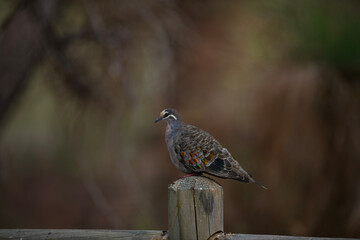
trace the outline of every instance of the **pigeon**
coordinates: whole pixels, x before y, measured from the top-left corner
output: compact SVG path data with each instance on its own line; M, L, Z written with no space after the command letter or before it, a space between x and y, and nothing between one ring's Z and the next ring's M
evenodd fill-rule
M160 113L160 117L155 120L156 123L164 119L167 123L165 135L165 140L171 160L177 169L187 174L183 177L202 175L203 173L226 179L232 179L247 183L253 182L264 189L268 189L258 182L240 166L240 164L235 160L227 149L221 146L221 144L212 136L207 132L195 126L187 124L183 122L178 111L172 108L166 108Z

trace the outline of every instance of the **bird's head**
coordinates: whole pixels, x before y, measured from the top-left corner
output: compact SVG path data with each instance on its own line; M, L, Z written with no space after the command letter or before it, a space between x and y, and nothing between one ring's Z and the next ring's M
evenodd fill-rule
M155 122L156 123L162 120L166 120L168 124L179 122L181 122L181 119L179 113L178 114L177 110L170 108L166 108L168 109L164 109L160 114L159 118L156 119Z

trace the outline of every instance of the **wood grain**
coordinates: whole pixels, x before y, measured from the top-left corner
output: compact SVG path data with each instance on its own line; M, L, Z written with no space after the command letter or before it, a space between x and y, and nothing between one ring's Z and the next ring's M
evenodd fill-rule
M162 231L152 231L130 230L78 230L58 229L54 230L50 229L0 229L0 239L10 239L33 240L41 240L45 239L52 240L58 239L63 240L81 240L85 239L96 240L114 240L118 239L125 240L167 240L167 234Z
M59 239L62 240L84 240L82 239L98 240L102 239L107 240L158 240L171 240L164 231L128 230L80 230L58 229L55 230L51 229L0 229L0 239L37 240L37 239L42 240L46 239L51 240ZM340 239L351 240L355 238L334 238L312 237L289 236L273 235L236 234L231 234L219 233L211 236L208 240L276 240L274 239L283 240L287 239L294 240L338 240Z
M211 238L210 236L209 240L283 240L287 239L292 240L338 240L342 239L347 240L356 240L353 238L332 238L316 237L296 236L273 235L250 234L229 234L220 233L218 234L214 234Z
M211 179L199 176L194 176L177 180L176 182L169 186L169 201L168 205L169 223L169 239L174 240L186 239L189 240L205 240L218 231L223 231L223 191L221 186Z

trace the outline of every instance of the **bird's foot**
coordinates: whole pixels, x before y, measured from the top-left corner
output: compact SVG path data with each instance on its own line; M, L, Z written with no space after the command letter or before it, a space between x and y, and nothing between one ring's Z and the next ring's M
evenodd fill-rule
M203 174L198 172L192 172L194 173L187 174L181 177L181 178L185 178L193 176L199 176Z

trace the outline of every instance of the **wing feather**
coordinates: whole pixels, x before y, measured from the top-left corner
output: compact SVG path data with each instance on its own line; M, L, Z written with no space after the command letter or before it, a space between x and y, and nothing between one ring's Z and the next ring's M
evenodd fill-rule
M192 125L185 125L175 141L175 151L180 162L184 164L184 166L194 172L203 172L223 178L233 178L244 182L248 182L253 178L241 167L237 161L233 159L231 155L227 149L222 147L218 141L208 133Z
M198 172L214 172L212 171L219 172L226 171L230 170L226 160L221 161L216 159L224 159L229 156L232 156L228 152L224 152L222 147L219 142L214 139L210 134L194 126L190 125L187 125L180 131L181 133L177 138L175 142L175 152L177 153L178 159L181 162L188 168L193 171Z

